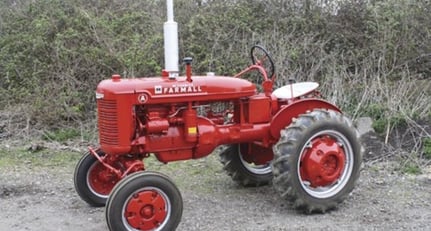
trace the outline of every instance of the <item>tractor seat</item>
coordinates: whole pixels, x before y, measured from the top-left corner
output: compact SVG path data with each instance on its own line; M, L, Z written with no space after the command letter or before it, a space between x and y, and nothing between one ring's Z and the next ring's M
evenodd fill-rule
M277 89L273 91L272 95L279 99L290 99L299 97L307 94L311 92L316 89L319 85L318 83L314 82L301 82L299 83L295 83L286 85Z

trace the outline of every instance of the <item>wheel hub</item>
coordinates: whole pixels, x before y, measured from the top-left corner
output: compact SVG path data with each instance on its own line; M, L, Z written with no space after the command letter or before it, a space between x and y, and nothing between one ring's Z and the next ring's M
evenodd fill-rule
M95 165L89 172L88 178L91 189L95 191L95 193L102 195L108 195L111 191L112 189L119 180L114 173L113 173L108 169L98 162L96 162Z
M141 216L145 219L150 219L153 215L154 217L154 207L151 205L147 205L143 206L143 207L141 211Z
M127 203L125 214L127 221L131 227L142 230L151 230L156 228L160 226L166 218L168 213L167 209L167 205L165 200L163 196L157 192L153 190L144 190L133 195L133 196Z
M302 181L308 181L311 187L327 186L337 182L344 169L346 156L342 146L329 136L322 136L311 141L301 158L300 172Z

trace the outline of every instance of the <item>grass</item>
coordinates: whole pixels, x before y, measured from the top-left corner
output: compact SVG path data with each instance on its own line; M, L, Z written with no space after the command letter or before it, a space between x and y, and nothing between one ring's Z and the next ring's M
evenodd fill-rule
M148 158L144 159L145 169L160 172L169 176L179 188L190 190L201 193L206 193L219 190L225 187L232 187L234 184L224 171L222 166L219 162L217 153L213 153L207 157L199 159L171 162L167 164L159 162L153 155ZM83 154L81 153L63 150L44 149L37 151L30 151L25 148L9 147L0 146L0 170L10 169L15 167L24 168L32 168L53 169L58 168L73 169Z
M73 128L62 128L64 129L59 129L51 131L45 131L42 138L47 141L56 141L61 142L65 141L81 136L81 131L77 129Z
M10 148L0 147L0 168L4 168L16 166L23 166L44 167L48 167L73 166L78 161L82 154L76 152L59 150L44 149L36 152L30 151L26 149L20 148Z
M419 164L415 163L414 161L408 160L406 162L402 164L400 169L402 173L406 174L417 175L421 174L422 172L422 170Z
M415 175L418 175L422 173L421 168L417 165L411 164L407 164L409 165L405 165L402 169L403 173Z
M224 171L222 166L219 162L217 153L213 153L206 157L200 159L190 160L171 162L167 164L160 163L153 155L144 160L146 170L161 172L169 176L175 183L179 187L183 189L193 190L194 192L203 193L208 193L213 191L217 191L224 187L232 187L233 182Z
M425 158L427 159L431 159L431 138L429 137L428 137L424 139L423 144L423 153Z

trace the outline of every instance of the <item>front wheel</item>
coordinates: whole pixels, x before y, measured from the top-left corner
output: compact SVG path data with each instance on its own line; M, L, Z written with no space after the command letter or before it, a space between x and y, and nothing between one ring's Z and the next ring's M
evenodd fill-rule
M274 186L279 193L293 203L294 207L309 213L314 212L324 212L334 208L346 198L348 194L352 191L359 176L362 159L362 149L357 132L350 121L340 113L330 110L316 110L300 116L290 125L282 131L280 140L273 148L275 157L273 162Z
M171 180L165 175L158 173L149 171L133 173L125 178L116 185L108 199L105 213L108 226L110 230L115 231L144 230L169 231L176 229L182 217L183 205L182 197L179 190Z
M96 207L101 207L105 205L108 196L115 184L121 179L118 177L97 160L97 158L87 151L77 164L75 169L74 176L74 181L75 189L79 196L90 205ZM105 156L105 152L98 150L95 152L100 156Z

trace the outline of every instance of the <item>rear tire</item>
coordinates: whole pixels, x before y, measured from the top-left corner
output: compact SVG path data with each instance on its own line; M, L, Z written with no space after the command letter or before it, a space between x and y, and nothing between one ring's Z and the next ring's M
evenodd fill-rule
M233 180L243 186L248 186L255 187L269 184L272 180L273 176L271 166L269 163L264 165L254 165L246 162L243 158L238 144L233 145L229 145L225 150L220 153L220 162L224 165L224 169Z
M359 139L359 134L348 119L343 115L335 111L318 109L306 114L301 115L282 131L280 141L273 147L274 155L273 168L274 178L273 182L275 189L295 207L308 213L317 212L324 212L333 209L346 198L353 189L358 178L362 161L362 149Z
M115 231L138 230L146 230L169 231L176 229L181 220L183 208L183 203L181 193L172 181L166 176L160 173L148 171L132 173L118 183L113 190L107 202L105 214L107 223L110 230Z

